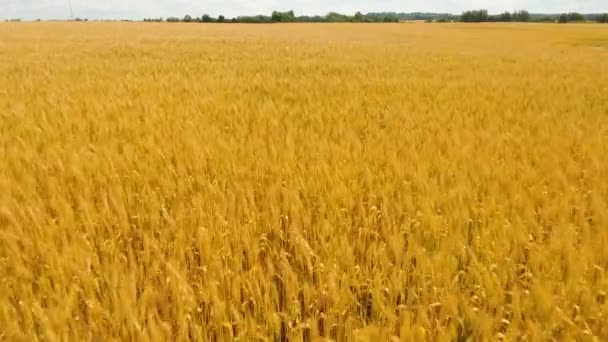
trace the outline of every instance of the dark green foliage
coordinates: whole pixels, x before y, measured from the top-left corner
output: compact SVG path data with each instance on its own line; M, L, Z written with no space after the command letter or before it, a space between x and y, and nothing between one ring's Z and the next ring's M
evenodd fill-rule
M259 15L255 16L240 16L236 18L235 17L235 22L242 23L271 23L271 17L267 16Z
M590 21L600 23L604 23L608 18L608 14L586 14L584 16L586 20L586 21ZM605 17L603 16L606 16L606 19L604 19Z
M199 19L187 15L182 19L174 17L167 18L166 22L202 22L207 23L216 22L221 23L225 22L240 23L275 23L298 22L306 23L319 22L334 22L339 23L343 22L368 23L398 22L402 20L423 20L427 22L449 22L453 21L474 22L557 22L563 23L583 21L587 20L603 23L608 23L608 14L590 14L584 15L575 12L560 14L532 14L525 10L519 10L512 12L505 12L493 15L489 15L486 9L466 11L459 16L448 14L415 12L411 13L381 12L372 12L365 14L359 11L352 15L346 15L335 12L331 12L324 16L296 16L293 11L282 12L274 10L271 15L241 16L230 19L220 16L216 19L206 14ZM162 21L162 19L144 19L144 21Z
M499 21L502 22L510 22L512 21L512 17L510 12L505 12L499 15Z
M537 17L533 19L534 22L543 23L552 23L556 21L557 19L557 17L555 17L547 15L548 16L543 16Z
M487 10L475 10L471 11L466 11L462 13L461 20L464 22L487 22L489 18Z
M585 21L585 16L579 13L573 12L569 13L562 13L557 20L558 23L562 23L563 24L575 21Z
M327 21L346 22L365 22L369 23L378 22L397 22L401 19L399 14L394 12L371 13L365 14L360 13L362 12L358 12L353 16L351 17L335 13L330 13L326 18Z
M488 12L485 10L475 10L473 11L468 11L464 12L461 16L461 21L466 22L526 22L530 21L531 17L530 12L523 10L516 11L512 13L506 12L496 15L488 15Z
M274 22L293 22L297 20L293 11L284 12L274 11L273 12L271 16L271 21Z
M361 12L357 11L352 20L354 22L363 22L365 19L365 17Z
M452 20L457 20L459 17L448 13L435 13L417 12L407 13L399 12L401 13L391 12L373 12L365 14L365 21L370 22L382 22L386 16L393 18L395 17L399 20L407 21L414 20L432 20L436 21L443 18L449 21Z
M296 17L296 22L309 23L315 23L325 22L325 18L321 16L298 16L300 17Z
M339 13L333 12L331 12L326 15L325 20L327 22L349 22L351 21L348 16Z
M391 22L398 23L399 21L400 20L396 17L392 17L388 16L383 18L383 22L387 23Z
M520 11L516 11L511 15L512 21L519 22L526 22L530 21L531 17L530 13L528 11L524 10L518 10Z
M383 22L387 23L392 22L397 23L399 22L399 18L396 16L392 15L388 15L383 18Z
M578 21L585 21L585 17L581 14L579 13L573 12L568 14L569 18L569 19L571 22Z
M570 12L572 13L564 13L559 16L558 21L559 23L578 22L585 21L585 17L582 14L574 12Z

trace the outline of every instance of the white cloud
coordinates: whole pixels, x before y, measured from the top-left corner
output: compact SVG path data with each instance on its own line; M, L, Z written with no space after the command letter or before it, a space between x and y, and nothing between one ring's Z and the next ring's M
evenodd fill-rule
M549 12L554 13L572 11L587 13L592 12L608 12L608 0L505 0L501 1L479 0L329 0L292 0L288 1L274 0L210 0L204 1L188 0L24 0L0 0L0 18L49 19L69 18L69 2L71 1L75 15L79 17L116 19L121 18L139 19L145 17L153 17L182 16L186 14L197 16L207 13L215 16L221 14L230 17L240 15L267 14L275 9L282 10L292 9L298 14L324 14L330 11L346 13L378 11L391 11L406 12L419 11L459 13L465 9L485 8L492 12L520 9L526 9L532 12Z

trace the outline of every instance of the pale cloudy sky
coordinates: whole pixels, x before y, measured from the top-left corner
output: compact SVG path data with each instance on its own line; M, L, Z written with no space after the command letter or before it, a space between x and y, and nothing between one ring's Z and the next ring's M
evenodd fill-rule
M382 11L412 12L416 11L429 12L444 12L459 13L467 9L485 8L494 13L509 10L526 9L532 12L549 12L553 13L575 11L584 13L597 12L608 12L608 0L375 0L253 0L90 0L0 0L0 19L16 18L31 19L63 19L69 17L69 2L71 1L75 16L84 18L133 19L140 19L144 17L153 17L182 16L186 14L197 16L207 13L216 16L220 14L230 17L242 15L268 14L273 10L286 10L293 9L297 15L324 14L330 11L335 11L349 14L359 11L365 12Z

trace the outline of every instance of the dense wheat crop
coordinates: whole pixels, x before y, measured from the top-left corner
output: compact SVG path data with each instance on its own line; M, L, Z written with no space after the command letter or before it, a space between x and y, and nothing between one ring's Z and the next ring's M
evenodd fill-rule
M307 340L322 337L338 340L484 340L608 340L608 27L596 25L467 25L463 24L309 25L230 25L111 23L1 23L0 28L0 340L182 340L186 339Z

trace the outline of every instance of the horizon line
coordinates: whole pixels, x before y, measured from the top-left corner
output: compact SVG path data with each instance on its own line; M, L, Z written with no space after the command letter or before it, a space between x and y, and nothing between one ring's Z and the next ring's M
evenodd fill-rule
M105 17L100 17L94 16L90 17L84 16L81 17L76 15L71 11L71 18L36 18L31 16L23 17L4 17L0 18L0 22L13 21L35 22L40 21L76 21L76 19L94 21L142 21L146 19L155 19L182 18L187 15L191 15L189 13L179 16L174 15L160 16L142 16L132 17L130 16L109 18L113 16ZM324 14L296 14L296 17L324 17L332 13L336 13L342 15L351 16L357 13L362 13L363 15L378 14L417 15L415 14L426 15L444 15L457 17L468 11L477 11L486 9L480 8L462 11L461 13L426 11L414 11L410 12L398 11L375 11L365 12L357 11L352 14L347 14L336 11L329 11ZM528 11L528 14L536 16L558 16L565 13L579 13L583 15L599 15L607 13L602 11L592 12L578 12L574 11L562 12L534 12ZM268 14L238 15L234 16L223 16L228 20L240 18L262 17L270 17L272 12ZM513 13L519 11L527 11L525 8L511 11L488 12L489 15L498 15L506 12ZM285 13L290 11L277 11L278 12ZM215 15L210 17L216 17L222 14ZM208 13L203 13L203 15L209 15ZM196 15L191 17L198 18Z

